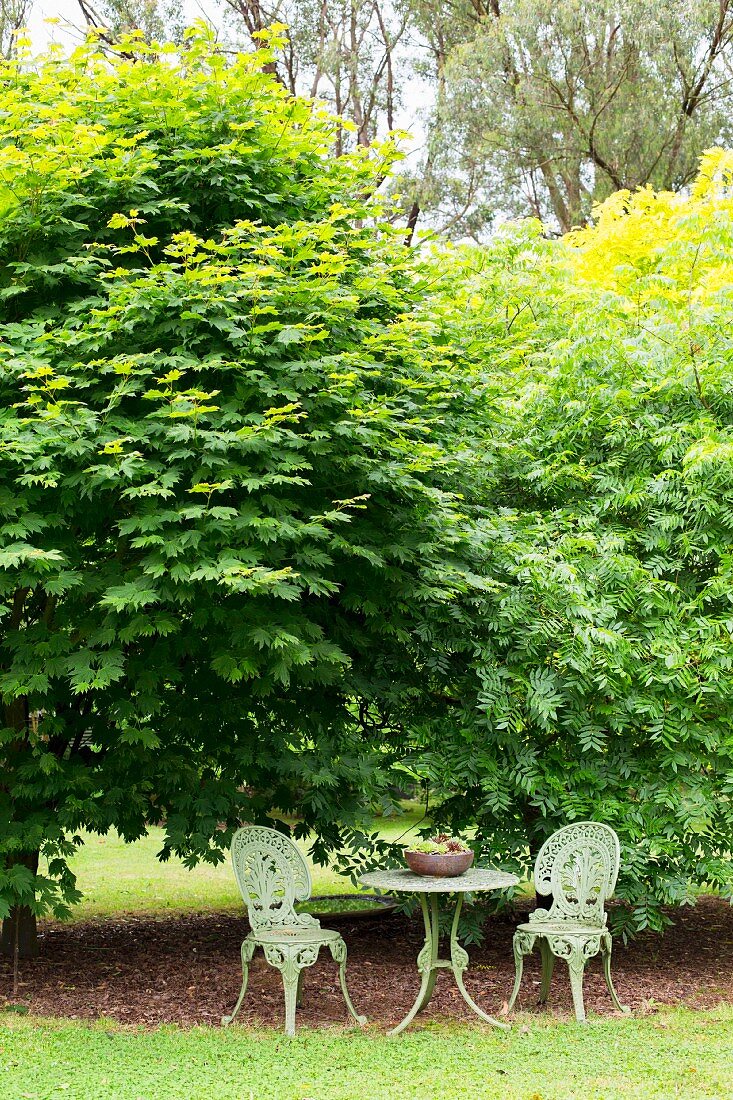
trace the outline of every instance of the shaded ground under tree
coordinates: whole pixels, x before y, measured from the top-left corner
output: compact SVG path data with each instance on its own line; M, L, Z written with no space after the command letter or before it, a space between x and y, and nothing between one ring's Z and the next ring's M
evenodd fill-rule
M247 920L229 914L162 918L131 917L66 925L48 923L42 926L42 957L22 963L19 1001L38 1015L89 1019L108 1018L128 1024L214 1025L233 1005L240 987L239 946L248 929ZM695 908L675 912L675 926L663 937L649 932L627 946L614 942L614 976L621 1000L636 1013L648 1014L662 1005L682 1005L700 1009L733 1002L733 908L719 899L706 896ZM421 941L419 922L398 913L357 922L350 918L329 923L341 929L349 946L349 984L356 1007L380 1028L394 1025L410 1007L419 985L414 961ZM470 993L488 1011L497 1013L510 993L513 977L511 942L515 920L493 918L484 946L470 948L471 966L465 981ZM339 1026L347 1022L335 967L326 951L314 968L306 972L303 1004L298 1015L298 1025ZM249 991L238 1020L245 1025L282 1026L283 1000L279 975L258 954L251 969ZM449 1018L476 1022L448 974L440 977L435 995L422 1019ZM598 960L586 969L586 1004L589 1012L613 1013ZM573 1007L565 967L557 966L550 1012L570 1018ZM540 972L538 954L526 963L519 1008L535 1011ZM11 1000L12 976L9 960L0 960L0 999Z

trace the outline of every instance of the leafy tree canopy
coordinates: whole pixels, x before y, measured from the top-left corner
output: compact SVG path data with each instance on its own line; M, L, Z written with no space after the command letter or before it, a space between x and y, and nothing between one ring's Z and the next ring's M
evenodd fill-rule
M273 55L266 50L227 62L202 35L192 35L183 54L157 56L137 40L110 54L90 45L70 56L5 64L0 85L0 206L2 343L0 347L0 689L4 706L0 800L0 910L14 928L44 909L62 913L77 894L66 862L84 828L139 837L150 820L166 822L163 856L219 860L238 819L265 820L275 810L300 813L303 830L316 829L320 854L361 822L369 799L388 795L389 768L405 732L392 711L419 712L432 679L429 621L450 620L451 601L480 582L467 572L461 547L471 541L448 485L458 464L460 409L471 410L471 390L437 347L418 360L408 355L421 283L371 197L392 150L337 159L329 155L335 123L284 91L266 71Z

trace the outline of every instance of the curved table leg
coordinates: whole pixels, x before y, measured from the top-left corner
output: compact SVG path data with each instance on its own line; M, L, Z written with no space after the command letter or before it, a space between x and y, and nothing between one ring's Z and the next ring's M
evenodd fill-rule
M419 894L425 929L425 942L418 955L417 962L418 971L422 974L421 986L414 1004L405 1018L395 1027L388 1031L388 1035L393 1036L398 1034L411 1023L414 1018L428 1003L434 989L437 977L437 970L434 964L437 962L439 935L438 920L438 900L435 895L431 895L429 912L426 895Z
M440 934L439 929L439 904L437 895L433 894L430 897L430 917L431 941L430 964L431 968L427 988L422 998L418 1011L422 1011L431 999L437 980L438 970L435 966L438 956ZM428 923L426 907L423 913L426 929L426 942Z
M467 991L463 979L463 973L468 968L469 957L466 951L458 942L458 928L463 899L463 893L459 894L451 929L450 944L451 967L457 985L465 1001L480 1018L493 1025L505 1030L510 1030L508 1025L495 1019L483 1011L475 1002Z

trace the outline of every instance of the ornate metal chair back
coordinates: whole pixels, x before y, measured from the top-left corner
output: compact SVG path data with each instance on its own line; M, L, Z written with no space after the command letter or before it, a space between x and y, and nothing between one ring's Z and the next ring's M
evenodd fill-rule
M310 875L305 859L295 844L285 835L274 829L258 826L240 828L233 837L231 848L233 867L237 883L248 910L248 918L253 931L319 926L319 922L311 914L295 912L295 903L309 898L311 891Z
M538 855L534 871L535 890L541 895L551 895L553 900L547 919L569 921L584 925L606 926L605 900L613 893L619 870L620 854L618 836L609 826L595 822L578 822L560 829L545 842Z

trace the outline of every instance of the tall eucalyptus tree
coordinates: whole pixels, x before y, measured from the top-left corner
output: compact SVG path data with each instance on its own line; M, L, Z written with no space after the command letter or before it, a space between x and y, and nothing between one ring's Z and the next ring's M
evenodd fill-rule
M729 0L632 0L581 2L577 0L478 0L448 8L442 1L416 0L416 18L431 47L434 71L444 88L434 115L435 143L447 168L443 176L465 180L464 190L474 210L482 204L489 214L534 215L564 231L587 220L594 205L616 190L646 186L678 191L693 179L701 154L710 146L733 141L733 2Z

